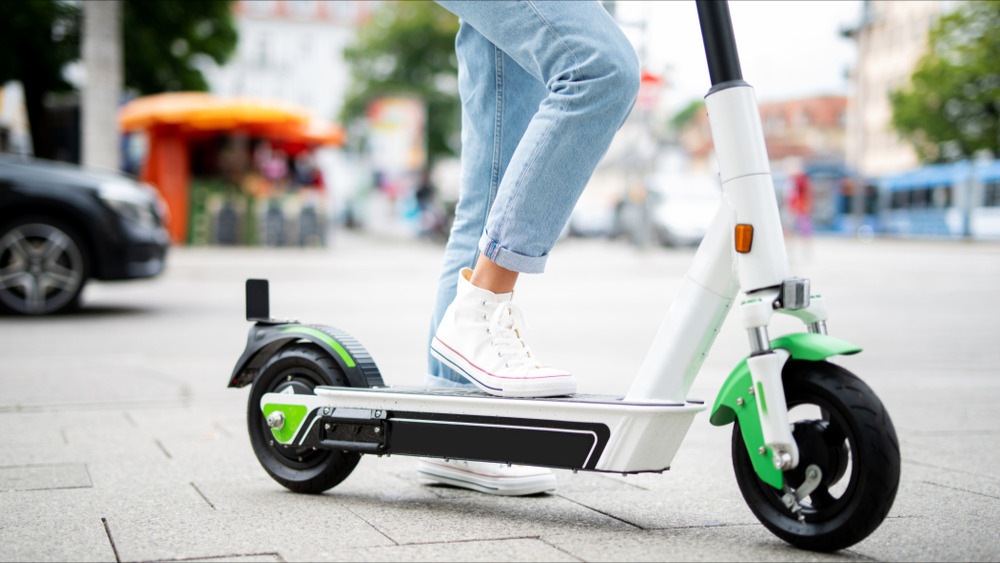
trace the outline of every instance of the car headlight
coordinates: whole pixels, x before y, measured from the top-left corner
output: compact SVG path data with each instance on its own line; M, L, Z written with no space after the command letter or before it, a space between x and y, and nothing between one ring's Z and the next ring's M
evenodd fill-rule
M155 228L159 226L158 218L154 210L154 199L137 186L133 184L122 181L120 182L107 182L101 185L98 190L98 197L119 216L132 223L144 228Z
M153 202L154 207L153 208L157 216L159 225L167 225L170 221L170 217L169 208L165 200L157 189L147 183L144 182L140 184L140 188L149 195Z

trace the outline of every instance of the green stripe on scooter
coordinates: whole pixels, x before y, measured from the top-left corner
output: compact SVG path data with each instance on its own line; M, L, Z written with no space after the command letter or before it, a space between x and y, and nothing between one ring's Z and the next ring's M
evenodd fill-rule
M765 398L763 385L762 381L757 384L761 408L763 413L767 415L767 406Z
M281 332L295 332L311 336L320 340L329 346L339 355L349 369L356 365L353 359L343 346L333 338L327 334L319 330L313 328L302 326L290 326L281 328Z
M282 443L287 443L293 439L308 412L307 406L302 405L266 404L262 409L265 420L274 412L279 411L284 415L284 424L279 428L271 428L271 432L278 441Z

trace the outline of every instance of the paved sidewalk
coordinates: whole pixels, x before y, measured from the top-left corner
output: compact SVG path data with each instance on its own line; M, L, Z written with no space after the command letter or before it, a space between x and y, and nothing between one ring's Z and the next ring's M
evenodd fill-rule
M699 414L671 469L663 475L628 476L559 472L556 494L501 499L457 489L419 485L412 457L366 458L343 484L318 497L292 494L273 482L255 460L244 428L248 390L224 387L250 328L243 318L243 279L270 277L272 315L340 326L358 338L372 353L390 384L413 385L421 383L427 320L442 250L437 246L339 233L329 249L299 250L174 248L165 276L153 281L91 285L82 313L45 318L0 318L0 561L81 561L534 560L601 561L784 560L995 561L1000 559L1000 413L1000 304L1000 244L814 239L807 259L794 247L793 273L809 277L831 306L830 333L863 345L865 353L837 361L860 375L877 391L894 419L903 454L902 483L890 517L870 538L847 550L829 555L798 551L772 536L749 512L736 486L729 457L730 428L714 428ZM523 277L517 296L533 327L532 347L548 362L576 370L584 392L624 394L690 260L692 250L650 249L642 253L616 242L570 239L557 246L545 275ZM691 395L711 402L726 374L748 350L735 316L727 321Z

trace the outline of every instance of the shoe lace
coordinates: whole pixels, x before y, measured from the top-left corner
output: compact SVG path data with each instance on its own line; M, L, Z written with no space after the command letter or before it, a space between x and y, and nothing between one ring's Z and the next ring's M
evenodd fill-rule
M530 349L521 336L528 326L520 307L510 302L505 302L497 307L489 319L489 333L492 338L491 342L498 353L505 361L508 367L522 366L527 367L539 367L540 365L532 356Z

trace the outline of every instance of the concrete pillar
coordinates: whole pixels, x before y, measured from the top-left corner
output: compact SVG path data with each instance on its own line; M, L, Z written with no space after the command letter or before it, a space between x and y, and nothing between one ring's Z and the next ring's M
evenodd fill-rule
M81 160L83 165L106 168L118 169L120 165L120 138L117 120L117 113L124 82L122 38L122 0L82 1L83 15L82 55L86 76L81 99Z

